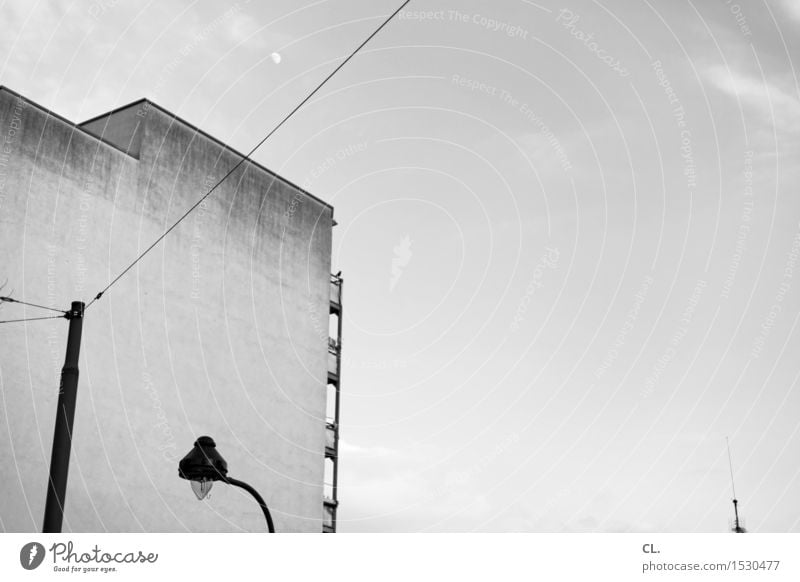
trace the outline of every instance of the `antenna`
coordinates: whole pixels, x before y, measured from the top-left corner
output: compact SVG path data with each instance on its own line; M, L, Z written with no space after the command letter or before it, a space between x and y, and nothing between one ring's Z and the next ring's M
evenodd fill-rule
M735 517L734 525L732 528L733 533L746 533L745 528L740 525L738 510L738 502L735 491L735 487L729 441L728 437L726 437L726 443L729 461L729 465L731 480L733 498L733 502Z

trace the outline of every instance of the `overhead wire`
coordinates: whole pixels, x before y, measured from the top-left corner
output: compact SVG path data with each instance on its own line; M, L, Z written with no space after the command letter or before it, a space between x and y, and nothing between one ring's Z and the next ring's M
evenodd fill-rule
M41 317L27 318L7 320L0 320L0 324L14 323L23 322L43 320L54 319L60 319L66 317L66 312L64 315L58 316L51 316Z
M37 304L15 299L10 297L0 296L0 302L16 303L19 304L38 308L52 311L64 314L67 313L63 310Z
M345 59L295 107L261 140L196 202L151 244L141 253L86 305L86 310L99 299L154 248L160 242L199 206L229 177L246 161L250 161L250 157L336 74L346 64L402 10L411 0L406 0Z

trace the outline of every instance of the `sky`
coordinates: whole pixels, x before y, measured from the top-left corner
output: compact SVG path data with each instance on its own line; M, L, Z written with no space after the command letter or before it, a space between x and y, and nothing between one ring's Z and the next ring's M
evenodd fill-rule
M335 206L333 269L345 276L339 531L599 531L724 532L733 518L729 442L736 490L748 530L767 532L800 531L800 331L800 201L800 87L795 66L800 54L800 4L792 0L730 1L442 1L414 0L256 154L253 158ZM399 5L381 0L239 2L106 0L71 2L1 1L0 83L77 123L144 96L243 152L247 151Z

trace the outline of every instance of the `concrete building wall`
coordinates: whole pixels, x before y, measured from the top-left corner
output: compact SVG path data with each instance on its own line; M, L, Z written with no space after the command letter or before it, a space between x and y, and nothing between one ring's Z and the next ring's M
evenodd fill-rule
M212 435L229 465L229 475L251 483L266 498L279 531L321 531L327 364L327 322L331 245L332 208L254 164L246 163L85 314L73 448L63 531L264 531L264 519L254 501L243 491L216 483L207 502L196 501L187 482L178 478L177 463L201 434ZM0 87L0 185L0 283L8 281L1 294L66 310L72 300L89 301L241 158L216 141L145 100L130 107L114 128L113 141L123 140L133 118L139 123L135 158ZM56 319L0 326L0 460L6 477L0 481L0 530L35 531L41 529L60 369L63 362L68 321ZM4 303L0 319L47 315L39 310ZM90 131L102 135L95 122Z

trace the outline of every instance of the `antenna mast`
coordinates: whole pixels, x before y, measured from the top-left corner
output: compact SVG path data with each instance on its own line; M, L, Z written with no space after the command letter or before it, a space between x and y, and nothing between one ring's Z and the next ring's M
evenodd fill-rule
M734 525L732 529L733 533L746 533L745 528L740 525L738 510L738 501L736 497L731 457L728 437L726 437L726 443L729 461L729 465L731 480L733 499L733 503L735 515Z

